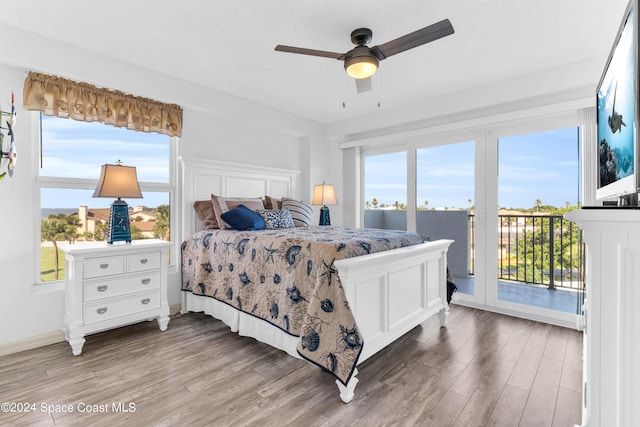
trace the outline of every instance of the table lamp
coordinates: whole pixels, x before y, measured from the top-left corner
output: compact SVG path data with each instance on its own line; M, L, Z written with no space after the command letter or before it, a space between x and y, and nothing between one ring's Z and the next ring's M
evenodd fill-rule
M117 197L111 205L108 236L107 243L112 244L117 241L131 242L130 220L129 217L128 204L120 198L142 198L135 167L125 166L118 160L117 164L106 164L102 165L99 181L95 191L92 197Z
M327 205L334 205L338 204L335 194L334 186L323 182L321 185L314 185L314 193L311 205L321 205L319 225L324 226L330 226L330 212Z

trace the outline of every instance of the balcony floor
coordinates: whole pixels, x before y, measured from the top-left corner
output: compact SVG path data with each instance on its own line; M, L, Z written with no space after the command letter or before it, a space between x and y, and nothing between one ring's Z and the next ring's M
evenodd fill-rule
M499 300L505 301L575 314L577 311L577 303L579 295L577 290L562 288L558 288L551 290L545 286L531 285L518 282L506 281L499 281ZM474 280L472 276L471 278L454 278L454 282L458 288L458 292L473 295L474 289Z

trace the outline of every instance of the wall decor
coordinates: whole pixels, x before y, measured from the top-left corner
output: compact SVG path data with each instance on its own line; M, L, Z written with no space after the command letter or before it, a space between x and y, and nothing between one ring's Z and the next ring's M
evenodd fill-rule
M12 178L14 171L17 158L16 143L16 139L14 131L17 115L15 108L14 98L14 94L12 91L11 98L11 111L8 112L0 110L0 180L4 179L7 175ZM8 148L5 152L5 130L9 138ZM6 118L6 126L2 126L2 120Z

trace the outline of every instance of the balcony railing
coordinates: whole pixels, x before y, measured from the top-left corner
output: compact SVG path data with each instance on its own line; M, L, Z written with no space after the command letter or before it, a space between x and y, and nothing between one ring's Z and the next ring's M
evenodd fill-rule
M500 280L547 286L551 289L564 288L583 290L584 282L584 246L579 228L559 215L517 214L511 215L501 214L498 218L498 276ZM455 240L449 252L449 265L454 276L461 277L474 274L475 260L475 241L474 237L475 217L473 211L448 210L449 211L425 210L416 212L417 232L432 239L451 238ZM406 211L398 210L365 210L365 227L406 229Z
M558 215L499 215L498 234L499 249L498 262L499 271L498 276L500 280L516 281L530 284L545 285L552 289L558 287L563 288L582 289L583 285L584 259L584 248L581 231L575 224Z

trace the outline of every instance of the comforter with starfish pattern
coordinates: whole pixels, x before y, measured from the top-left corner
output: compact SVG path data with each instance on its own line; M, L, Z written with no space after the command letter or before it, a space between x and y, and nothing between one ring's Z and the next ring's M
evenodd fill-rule
M194 234L182 244L182 290L193 294L211 297L270 323L291 335L299 337L297 352L304 358L333 374L344 384L348 382L354 371L364 343L344 292L334 262L338 260L423 243L421 235L404 231L354 228L328 227L310 227L253 231L219 230L204 230Z

